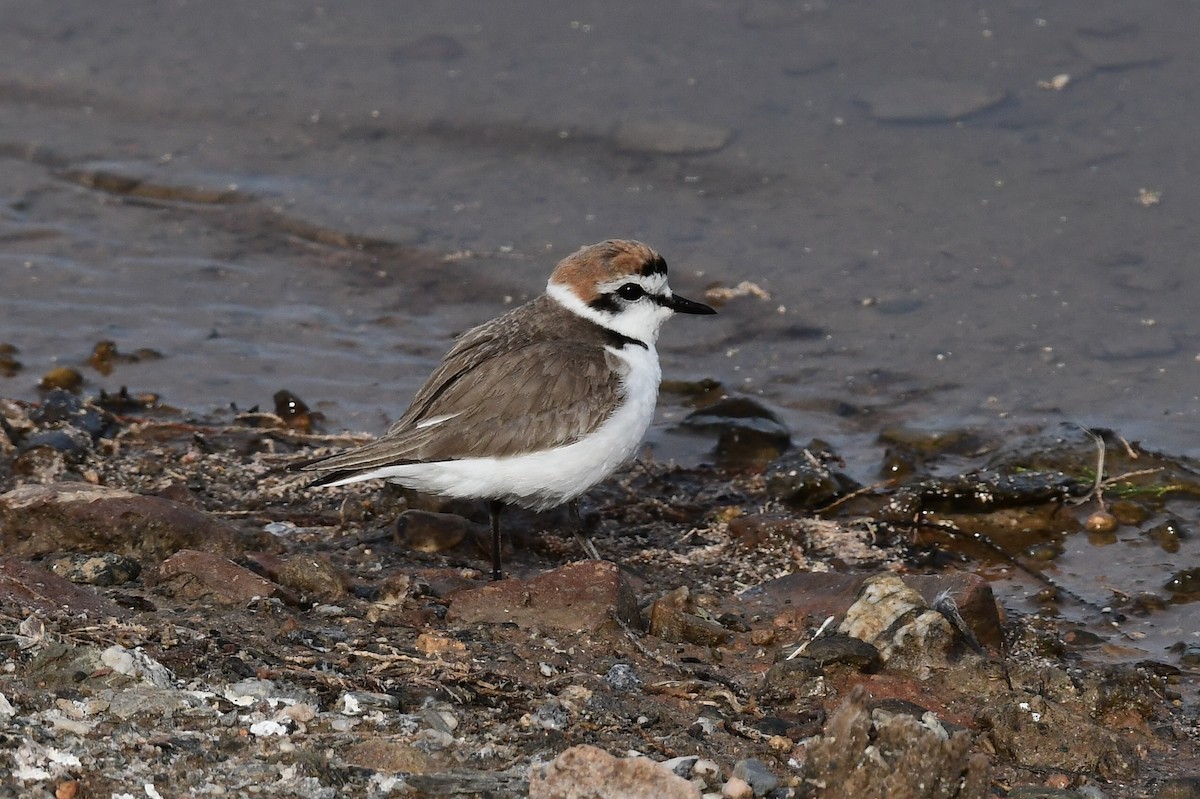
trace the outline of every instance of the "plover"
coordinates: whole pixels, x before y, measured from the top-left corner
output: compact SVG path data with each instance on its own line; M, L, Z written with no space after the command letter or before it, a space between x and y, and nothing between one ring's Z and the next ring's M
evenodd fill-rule
M675 313L714 314L712 307L676 295L668 286L666 261L647 245L631 240L610 240L579 249L556 266L542 295L497 318L463 333L416 395L407 411L382 437L359 448L302 464L300 468L321 473L312 485L333 486L379 478L419 491L457 498L490 500L493 580L501 579L499 514L506 503L540 511L567 503L577 532L591 558L597 555L580 533L577 499L633 455L653 417L661 375L656 342L662 323Z

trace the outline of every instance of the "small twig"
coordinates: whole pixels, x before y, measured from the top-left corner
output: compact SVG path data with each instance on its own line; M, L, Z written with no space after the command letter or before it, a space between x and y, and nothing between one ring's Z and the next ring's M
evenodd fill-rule
M1091 490L1083 497L1078 500L1076 504L1082 505L1093 499L1097 502L1101 511L1105 510L1102 493L1104 484L1103 476L1106 452L1105 443L1100 435L1081 425L1077 425L1085 434L1092 438L1097 448L1097 462L1095 479Z
M891 481L881 481L860 488L836 499L824 506L816 509L814 512L818 514L823 514L855 498L875 491L879 489L887 487Z
M1133 477L1143 476L1158 473L1164 471L1164 467L1157 467L1127 472L1104 480L1102 485L1106 488Z
M1127 440L1122 436L1120 434L1114 433L1116 437L1124 447L1126 454L1131 460L1135 460L1139 458L1139 456L1133 449Z

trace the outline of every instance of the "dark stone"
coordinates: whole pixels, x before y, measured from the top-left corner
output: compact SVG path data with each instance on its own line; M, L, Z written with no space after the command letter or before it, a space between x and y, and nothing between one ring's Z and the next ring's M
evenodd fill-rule
M805 657L810 658L823 666L831 664L844 664L864 672L869 672L877 668L880 662L880 653L874 645L848 635L838 634L826 634L810 642L803 653Z

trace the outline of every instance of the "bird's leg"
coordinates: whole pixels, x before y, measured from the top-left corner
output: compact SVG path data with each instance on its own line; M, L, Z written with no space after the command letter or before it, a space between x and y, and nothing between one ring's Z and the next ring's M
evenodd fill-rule
M601 560L597 550L589 538L585 535L579 511L578 500L569 500L568 505L569 515L573 528L574 535L576 540L586 556L590 559L595 560Z
M501 538L499 522L504 503L500 500L492 500L490 504L490 517L492 533L492 581L498 581L502 579L501 547Z

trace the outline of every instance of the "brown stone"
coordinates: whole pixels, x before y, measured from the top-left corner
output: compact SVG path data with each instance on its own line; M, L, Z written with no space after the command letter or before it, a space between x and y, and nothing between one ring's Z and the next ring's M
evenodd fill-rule
M697 644L703 646L715 646L727 643L731 633L716 622L701 617L693 613L694 607L690 593L686 587L680 587L659 598L651 605L649 630L650 634L669 642Z
M449 550L461 543L473 526L468 520L456 514L434 512L414 509L403 511L397 518L395 530L396 544L418 552L433 553Z
M2 557L0 561L0 603L12 603L27 610L53 611L65 607L78 614L86 614L94 618L109 617L123 618L128 614L122 608L91 590L79 586L40 567L12 557Z
M492 583L477 589L457 592L452 596L449 614L451 620L469 623L496 623L513 622L523 628L538 627L569 631L581 630L594 631L616 628L618 618L636 629L642 626L633 590L617 566L607 561L587 561L567 565L526 580L512 579Z
M432 763L430 756L416 747L403 742L380 739L368 739L352 744L345 749L341 759L348 764L384 772L399 773L424 773L430 770Z
M173 596L194 599L204 597L222 604L243 604L256 597L278 597L291 602L296 601L286 589L219 555L191 550L182 550L163 561L148 579L148 584Z
M144 562L156 562L181 549L193 548L232 556L241 550L240 536L234 527L211 515L167 499L84 483L58 483L46 485L23 485L0 496L0 544L8 555L33 556L65 551L114 552Z
M279 583L290 588L303 595L311 595L326 599L335 599L344 595L349 582L348 578L327 556L308 553L290 556L280 567L275 578Z
M578 745L564 751L550 763L534 767L530 772L529 799L584 799L588 797L620 797L624 799L700 799L700 788L657 763L645 757L617 758L594 746Z

